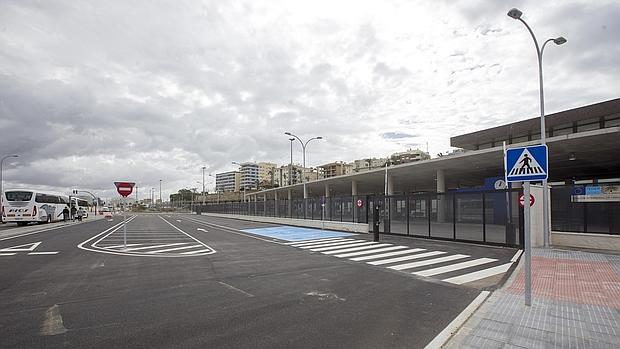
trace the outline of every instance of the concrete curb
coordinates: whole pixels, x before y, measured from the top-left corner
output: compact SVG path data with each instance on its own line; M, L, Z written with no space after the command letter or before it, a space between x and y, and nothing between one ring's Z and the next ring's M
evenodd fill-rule
M442 348L465 323L487 299L491 293L490 291L482 291L467 307L434 338L425 348L426 349Z

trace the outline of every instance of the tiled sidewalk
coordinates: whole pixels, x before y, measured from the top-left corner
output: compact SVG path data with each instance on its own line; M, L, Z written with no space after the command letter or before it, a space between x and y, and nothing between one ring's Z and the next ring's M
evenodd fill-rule
M524 306L522 269L504 288L493 293L489 298L467 322L448 344L449 348L620 348L620 256L576 251L534 249L532 260L532 307Z

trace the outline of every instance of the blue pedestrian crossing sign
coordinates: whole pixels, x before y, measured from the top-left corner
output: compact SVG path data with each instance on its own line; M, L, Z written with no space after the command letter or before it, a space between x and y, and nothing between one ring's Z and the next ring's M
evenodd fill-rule
M516 182L535 181L546 180L548 177L548 149L546 145L538 145L534 146L508 149L506 150L505 161L506 178L508 182Z

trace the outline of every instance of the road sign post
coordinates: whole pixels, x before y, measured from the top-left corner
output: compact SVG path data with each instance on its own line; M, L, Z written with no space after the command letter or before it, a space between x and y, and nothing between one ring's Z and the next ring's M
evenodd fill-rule
M531 206L534 206L535 201L530 192L530 181L546 181L548 177L548 149L546 145L535 145L535 146L507 149L504 154L505 177L508 182L523 182L524 194L519 199L519 203L524 209L524 284L524 297L526 306L531 306Z
M126 200L127 196L131 195L135 184L134 182L114 182L118 192L123 198L123 245L125 250L127 246L126 235L126 221L127 223L126 214Z

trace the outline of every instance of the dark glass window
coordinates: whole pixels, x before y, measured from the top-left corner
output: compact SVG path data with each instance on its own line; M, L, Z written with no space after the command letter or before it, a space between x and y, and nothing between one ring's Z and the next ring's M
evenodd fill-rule
M24 191L7 191L6 193L5 191L6 200L9 201L30 201L32 197L33 193L32 192Z

